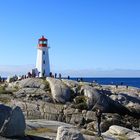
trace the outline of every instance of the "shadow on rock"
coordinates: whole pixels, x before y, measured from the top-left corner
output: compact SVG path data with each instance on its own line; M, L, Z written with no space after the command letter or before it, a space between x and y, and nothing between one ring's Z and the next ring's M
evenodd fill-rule
M127 115L125 114L132 116L136 118L140 118L140 114L136 112L131 112L129 109L122 105L118 102L113 100L109 97L102 93L99 93L98 96L98 98L95 98L96 103L94 105L92 109L92 110L96 110L94 109L99 108L101 110L102 110L103 113L117 113L121 115Z
M123 93L120 94L123 95L125 98L126 96L126 99L134 103L136 103L140 104L140 98L136 97L138 98L134 97L133 97Z
M27 136L19 138L15 137L10 138L0 137L0 140L51 140L53 139L39 137L37 136L27 135Z

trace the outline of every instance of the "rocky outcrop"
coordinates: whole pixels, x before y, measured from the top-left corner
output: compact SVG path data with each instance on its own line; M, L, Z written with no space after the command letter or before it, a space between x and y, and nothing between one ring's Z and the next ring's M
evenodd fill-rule
M69 88L71 87L69 87L65 84L61 80L48 77L47 78L46 80L49 82L51 90L51 93L54 100L59 103L65 103L69 101L71 101L72 94L72 90Z
M117 102L113 100L108 96L104 94L105 93L101 91L103 90L98 90L93 87L89 86L85 85L87 86L84 86L81 88L84 95L85 96L89 99L87 99L88 106L90 110L95 110L96 108L100 108L99 109L103 111L101 112L108 113L115 113L124 114L122 115L127 114L132 115L130 111L125 107L118 102Z
M1 115L0 122L0 135L6 137L13 137L17 136L21 137L24 136L25 125L25 121L24 116L20 108L18 107L14 107L13 109L7 106L1 104L0 107L0 117Z
M97 119L94 111L80 110L72 108L71 107L67 105L48 103L47 102L45 103L40 101L36 102L27 102L17 101L13 101L15 105L20 106L23 111L23 112L27 119L42 119L58 121L64 122L77 125L78 126L83 127L92 131L96 131L97 130L96 125L97 122L96 121ZM102 119L101 128L102 132L108 130L111 125L119 125L127 127L132 129L132 127L138 127L139 121L138 119L134 119L133 117L125 116L124 117L118 114L114 113L103 113L102 115Z
M46 102L57 103L63 103L72 102L69 104L73 104L73 107L83 110L82 109L94 110L96 108L100 108L103 112L112 113L127 114L135 117L140 116L140 98L138 94L138 90L133 88L126 89L126 86L125 88L120 86L119 88L115 88L115 86L102 86L96 85L96 86L90 83L79 82L70 80L62 79L57 79L48 77L46 80L41 79L37 78L30 78L24 79L20 81L9 83L7 88L12 88L17 90L14 94L14 95L17 99L22 98L22 100L31 101L29 100L34 101L38 100Z
M45 84L43 80L44 79L34 78L26 78L28 79L24 79L20 81L17 81L16 84L18 86L21 88L39 88L44 89L45 88Z
M7 88L5 85L3 89L9 90L11 89L16 90L10 94L2 94L0 97L4 97L4 99L8 97L8 105L13 105L14 104L21 107L26 118L31 119L44 119L51 120L60 121L76 125L77 126L86 130L97 131L96 124L96 118L94 110L97 108L101 109L103 113L102 118L101 128L102 132L108 130L111 125L119 125L124 126L131 129L134 127L138 127L140 115L140 104L139 93L138 89L133 88L129 87L127 90L126 87L119 86L117 89L115 86L101 86L96 84L73 81L72 80L49 78L45 79L33 78L29 78L16 82L8 83Z

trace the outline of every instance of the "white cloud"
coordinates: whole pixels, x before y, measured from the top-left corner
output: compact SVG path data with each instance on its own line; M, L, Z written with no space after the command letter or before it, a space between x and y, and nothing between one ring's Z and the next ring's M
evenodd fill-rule
M67 77L68 75L72 77L140 77L140 70L135 70L119 69L110 70L98 69L89 69L73 70L56 70L53 68L52 72L55 73L61 73L63 77L64 76ZM32 70L35 66L33 65L20 65L16 66L15 64L15 66L11 65L12 66L8 65L0 65L0 75L5 77L6 76L17 75L28 74L26 73Z
M27 74L27 72L32 71L30 70L34 68L34 66L32 65L0 65L0 75L4 77L11 76L17 74L15 75L20 75Z

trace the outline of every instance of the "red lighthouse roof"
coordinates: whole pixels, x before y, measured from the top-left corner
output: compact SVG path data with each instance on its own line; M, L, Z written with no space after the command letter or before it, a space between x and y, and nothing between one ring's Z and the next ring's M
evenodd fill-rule
M39 40L40 41L47 41L47 37L46 39L43 35Z
M38 46L41 47L47 47L47 45L48 39L43 36L38 40Z

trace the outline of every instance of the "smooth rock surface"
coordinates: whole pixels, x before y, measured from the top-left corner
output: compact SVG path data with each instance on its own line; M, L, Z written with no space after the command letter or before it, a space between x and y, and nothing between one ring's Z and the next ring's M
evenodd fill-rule
M85 140L83 136L78 130L73 127L66 127L62 126L58 128L56 140Z
M49 82L51 90L51 93L54 100L59 103L64 103L71 100L71 89L65 84L61 80L48 77L45 79Z
M44 89L45 85L43 82L43 80L38 78L26 78L28 79L24 79L22 80L17 82L17 85L22 88L39 88Z
M103 136L109 136L113 138L120 139L118 138L125 139L136 140L140 138L140 133L134 131L130 129L125 128L125 127L114 125L112 126L111 126L107 132L103 133Z

